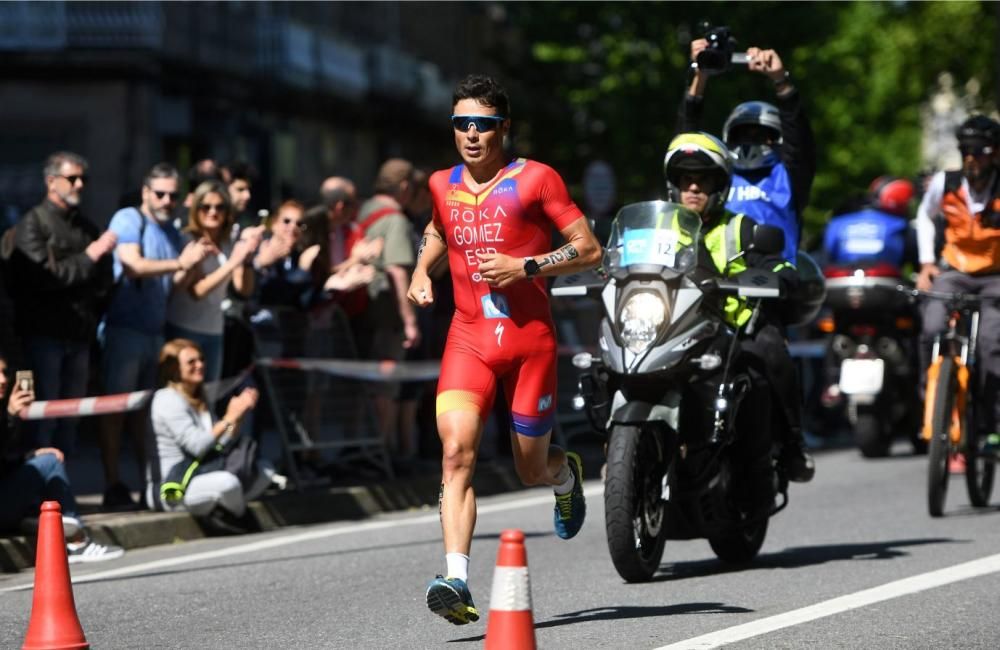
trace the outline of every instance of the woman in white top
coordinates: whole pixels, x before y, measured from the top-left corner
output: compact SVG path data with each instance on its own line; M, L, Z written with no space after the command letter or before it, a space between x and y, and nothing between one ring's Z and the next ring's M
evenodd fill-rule
M151 509L185 509L195 516L217 516L220 507L226 516L243 517L248 501L262 494L272 481L281 481L268 461L257 461L257 473L251 485L243 486L237 476L225 470L205 471L194 475L187 484L180 502L163 502L159 497L162 484L177 464L189 467L192 460L203 459L219 443L229 437L238 435L243 419L255 406L258 399L258 390L248 387L228 401L223 418L215 421L207 400L204 386L205 366L199 346L191 340L175 339L167 342L161 350L159 366L161 388L154 395L151 407L152 428L155 439L155 453L147 468L147 500Z
M212 243L213 251L187 275L183 284L175 285L167 310L166 339L183 338L192 340L199 344L205 356L205 380L211 382L219 379L222 365L224 321L223 304L230 281L238 294L248 296L253 292L254 274L251 263L263 233L263 226L243 229L238 240L234 241L232 235L234 217L229 196L225 186L215 181L207 181L196 188L192 200L188 225L184 231L188 240L202 240Z

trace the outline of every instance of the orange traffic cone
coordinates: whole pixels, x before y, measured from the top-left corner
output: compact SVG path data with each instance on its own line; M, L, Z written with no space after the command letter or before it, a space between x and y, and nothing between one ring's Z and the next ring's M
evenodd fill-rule
M530 586L524 542L525 536L521 530L511 529L502 532L491 592L489 617L485 641L485 650L535 650L536 646L532 610Z
M69 571L60 506L57 501L47 501L42 504L38 530L34 590L31 617L22 650L73 650L89 648L76 612Z

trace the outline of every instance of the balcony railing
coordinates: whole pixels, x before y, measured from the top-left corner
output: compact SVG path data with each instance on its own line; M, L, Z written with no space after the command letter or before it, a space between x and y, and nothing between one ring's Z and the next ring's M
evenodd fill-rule
M0 3L0 51L125 50L146 50L170 60L187 62L241 76L261 74L295 87L319 90L351 100L361 99L370 91L395 99L414 100L429 113L446 109L450 91L435 65L418 60L408 53L383 43L366 49L351 44L347 39L270 11L266 4L241 3L91 2L38 2L17 0Z

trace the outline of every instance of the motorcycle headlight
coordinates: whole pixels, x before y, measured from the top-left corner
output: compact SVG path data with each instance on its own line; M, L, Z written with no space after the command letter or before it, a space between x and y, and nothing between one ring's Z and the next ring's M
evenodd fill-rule
M619 316L619 328L624 342L629 350L636 354L643 352L657 337L660 328L666 320L667 312L667 307L664 301L659 295L647 292L638 292L629 297L624 304Z

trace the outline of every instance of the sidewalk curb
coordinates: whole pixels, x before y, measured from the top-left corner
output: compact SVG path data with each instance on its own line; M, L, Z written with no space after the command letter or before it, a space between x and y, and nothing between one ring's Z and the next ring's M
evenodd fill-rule
M440 474L436 471L433 476L401 478L371 484L272 494L248 505L263 532L285 527L363 519L382 513L436 507L440 485ZM185 512L142 512L95 515L87 518L87 527L95 541L104 544L114 544L130 549L176 543L208 537L195 519ZM524 489L511 465L497 462L479 464L473 484L478 496L489 496ZM14 573L33 566L36 539L32 536L21 535L0 537L0 572Z

